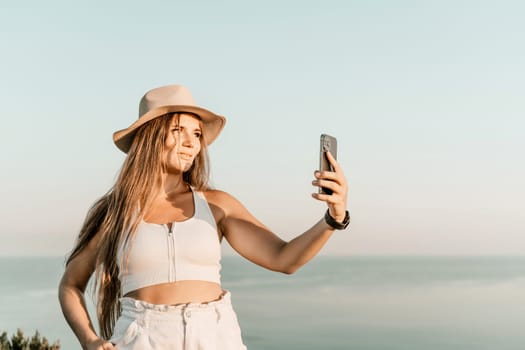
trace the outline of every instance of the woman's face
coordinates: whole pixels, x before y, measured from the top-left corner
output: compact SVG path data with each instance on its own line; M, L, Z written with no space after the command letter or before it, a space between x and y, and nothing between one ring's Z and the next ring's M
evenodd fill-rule
M188 114L180 114L179 116L175 115L172 119L169 131L166 139L167 159L167 166L168 172L184 172L190 169L196 156L198 155L201 149L201 140L202 130L200 120L193 116Z

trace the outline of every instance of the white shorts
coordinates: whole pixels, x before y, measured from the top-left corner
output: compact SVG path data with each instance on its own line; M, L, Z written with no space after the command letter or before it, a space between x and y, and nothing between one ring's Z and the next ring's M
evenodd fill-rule
M122 308L122 313L116 323L113 335L109 341L116 345L116 349L123 350L142 350L146 349L157 350L165 349L178 350L245 350L246 346L242 343L241 332L237 318L231 304L231 294L227 291L220 300L207 303L192 303L174 306L152 304L126 297L120 299Z

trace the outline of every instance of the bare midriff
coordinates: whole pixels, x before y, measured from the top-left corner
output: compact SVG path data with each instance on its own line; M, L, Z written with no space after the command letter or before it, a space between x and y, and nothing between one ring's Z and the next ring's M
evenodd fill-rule
M206 303L220 299L224 292L219 284L212 282L193 280L180 281L144 287L130 292L124 296L154 304L174 305L191 303Z

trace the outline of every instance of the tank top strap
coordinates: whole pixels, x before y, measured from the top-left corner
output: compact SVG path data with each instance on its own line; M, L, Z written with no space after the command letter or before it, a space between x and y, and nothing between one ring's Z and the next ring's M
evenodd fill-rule
M216 222L208 202L203 192L202 191L198 191L191 187L194 195L195 213L195 217L206 221L213 225L212 226L216 228Z

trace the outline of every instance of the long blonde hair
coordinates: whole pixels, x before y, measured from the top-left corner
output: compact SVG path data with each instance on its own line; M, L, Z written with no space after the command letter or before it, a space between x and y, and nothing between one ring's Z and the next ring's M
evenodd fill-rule
M115 184L108 192L95 202L88 212L74 248L67 260L66 265L70 263L88 244L95 235L101 235L97 248L94 290L98 291L97 308L97 317L99 322L101 335L105 340L111 337L115 323L120 314L120 302L121 292L117 259L117 252L119 244L127 241L134 232L156 194L161 181L161 174L166 168L166 162L164 158L167 136L170 130L173 117L179 117L179 115L171 113L154 119L145 124L138 129L126 158L122 166ZM197 190L204 190L208 188L209 168L209 163L206 145L205 132L201 121L201 128L203 132L201 140L201 150L195 159L191 168L183 174L183 180Z

